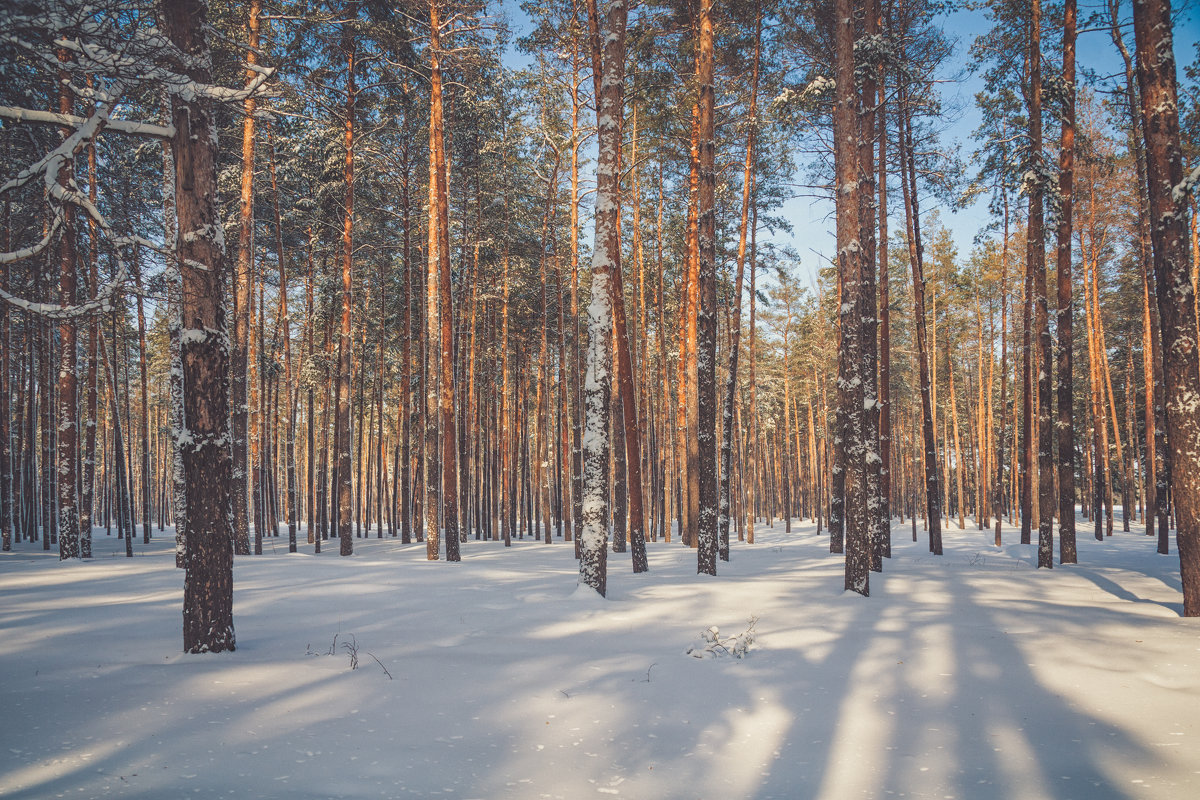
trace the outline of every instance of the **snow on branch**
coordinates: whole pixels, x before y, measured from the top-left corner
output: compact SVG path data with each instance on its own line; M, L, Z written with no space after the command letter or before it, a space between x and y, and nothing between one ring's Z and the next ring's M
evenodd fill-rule
M80 118L75 130L47 154L0 187L0 194L16 190L40 176L45 187L46 195L54 204L54 218L45 236L35 244L7 252L0 252L0 264L8 265L37 256L62 234L63 206L75 206L94 222L107 238L115 239L107 219L70 177L64 182L59 181L63 168L73 160L78 152L106 126L113 106L121 94L119 90L113 92L108 104L99 106L94 116ZM28 313L58 320L85 316L108 308L115 290L125 281L126 269L119 245L114 251L117 268L114 277L99 289L96 297L82 304L72 305L33 302L0 290L0 299Z
M10 119L19 122L25 122L51 124L66 127L78 127L86 123L86 118L72 115L6 106L0 106L0 118ZM117 120L109 119L104 130L131 135L165 139L171 139L175 134L175 127L125 120Z
M0 300L29 313L58 320L84 316L110 307L114 294L123 287L127 273L125 256L132 247L151 245L144 238L116 235L110 222L74 179L73 162L103 131L157 139L172 139L177 133L172 124L112 118L125 93L162 92L183 102L203 100L234 104L261 93L276 71L274 67L254 65L254 78L243 87L233 88L194 81L186 73L193 68L210 65L211 55L207 50L193 54L182 51L157 26L158 3L153 0L57 0L46 1L10 0L0 4L0 42L27 58L90 110L87 116L6 105L0 106L0 118L10 125L27 123L59 126L66 131L60 143L24 167L18 163L0 187L0 194L11 193L40 181L48 213L46 230L36 242L13 243L12 250L0 253L0 267L39 257L66 234L66 208L76 208L111 246L115 265L111 279L88 302L72 305L34 302L0 290Z
M1186 175L1181 182L1172 188L1171 198L1174 203L1179 204L1183 202L1188 195L1195 191L1196 187L1200 185L1200 165L1197 165L1190 174Z

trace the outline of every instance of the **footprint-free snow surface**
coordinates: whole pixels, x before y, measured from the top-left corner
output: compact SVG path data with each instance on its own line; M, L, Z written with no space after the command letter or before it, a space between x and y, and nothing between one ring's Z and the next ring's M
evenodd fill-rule
M234 610L238 649L230 654L186 655L181 652L182 571L174 568L170 528L126 559L123 543L96 530L94 561L64 563L27 541L0 556L0 797L464 798L1011 798L1200 798L1200 620L1182 618L1177 556L1160 556L1140 528L1098 542L1081 529L1078 565L1037 571L1035 550L1006 527L1004 548L992 547L990 532L947 530L944 556L934 558L904 525L893 529L894 555L872 579L870 599L843 592L843 562L810 524L759 526L755 545L735 542L717 577L697 576L695 552L677 544L650 543L650 572L634 576L628 554L609 554L609 599L579 587L571 544L466 542L461 563L427 562L424 545L373 538L355 540L355 555L286 553L286 538L267 539L265 555L236 558ZM753 643L740 659L705 643L745 634L753 617Z

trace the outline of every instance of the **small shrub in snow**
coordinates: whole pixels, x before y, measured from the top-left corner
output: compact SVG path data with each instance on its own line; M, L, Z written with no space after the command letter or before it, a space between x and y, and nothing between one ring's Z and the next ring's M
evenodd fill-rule
M358 655L358 647L355 636L352 636L350 643L343 643L342 647L348 653L350 664L350 670L356 670L359 664Z
M349 657L349 665L351 670L357 670L359 666L359 647L355 636L351 635L351 641L342 643L342 648ZM313 656L323 655L330 656L335 655L337 648L339 634L335 634L328 650L324 653L317 653L311 649L311 644L306 647L306 655ZM390 672L379 658L369 651L363 651L376 662L389 680L395 679Z
M745 657L755 640L755 628L757 620L757 616L751 616L748 621L748 626L746 630L734 636L722 637L718 627L713 625L701 632L701 642L688 648L684 653L695 658L712 658L730 656L740 659Z

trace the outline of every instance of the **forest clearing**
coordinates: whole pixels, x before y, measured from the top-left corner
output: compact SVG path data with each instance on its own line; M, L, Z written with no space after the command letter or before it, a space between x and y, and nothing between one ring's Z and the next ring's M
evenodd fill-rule
M6 0L0 4L0 675L0 796L560 797L735 797L1178 798L1200 795L1200 696L1200 4L1186 0L711 0Z
M286 539L270 538L261 558L236 560L234 609L241 643L227 658L179 653L182 571L174 569L171 529L125 559L123 543L98 531L93 562L74 566L27 546L0 561L1 704L7 721L0 736L0 794L6 797L137 797L356 798L721 797L832 800L850 797L1052 798L1180 800L1199 789L1200 639L1181 622L1176 559L1158 554L1139 526L1102 541L1080 539L1080 563L1052 572L1037 569L1034 545L991 546L989 531L948 529L941 559L897 524L887 577L869 599L842 591L842 565L813 526L796 520L792 532L760 525L754 547L739 547L719 577L698 576L688 547L651 544L648 573L614 569L606 601L578 584L570 546L526 540L466 544L460 565L428 563L421 545L364 537L352 558L286 552ZM754 642L743 656L690 657L709 625L725 640L744 632L754 616Z

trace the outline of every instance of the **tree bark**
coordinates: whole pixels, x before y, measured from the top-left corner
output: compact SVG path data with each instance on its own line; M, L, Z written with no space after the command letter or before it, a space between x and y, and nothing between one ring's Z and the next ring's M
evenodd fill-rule
M879 70L877 134L878 140L878 227L879 311L879 404L880 474L880 517L883 521L884 531L881 553L883 557L891 558L891 538L890 534L892 479L892 415L890 386L891 374L890 292L887 187L887 128L885 79L885 65L880 65ZM820 517L818 511L818 533L820 528ZM818 509L820 493L818 488Z
M925 310L925 282L923 274L923 246L921 238L913 139L907 92L903 92L904 103L898 113L901 136L900 154L903 192L908 230L909 252L913 283L915 321L922 415L923 455L929 547L931 554L942 555L939 485L932 410L928 339Z
M1060 207L1057 237L1057 327L1059 348L1057 370L1058 403L1057 430L1058 439L1059 543L1060 563L1077 563L1075 524L1075 471L1073 413L1073 363L1072 254L1074 141L1075 133L1075 72L1076 0L1065 0L1063 20L1063 81L1067 89L1063 105L1059 167L1059 197Z
M183 614L184 649L192 653L234 650L236 645L232 614L233 567L231 488L232 468L229 434L228 350L224 298L225 256L217 202L215 124L211 101L199 97L186 101L175 95L172 99L172 115L176 132L172 142L176 171L176 203L178 219L177 255L182 275L180 313L182 320L181 344L185 429L181 442L187 518ZM194 82L211 83L211 60L204 36L206 9L202 0L182 0L161 6L166 35L190 59L182 71Z
M341 262L342 282L341 317L336 388L337 396L335 435L337 458L336 488L337 492L337 514L340 555L349 557L353 552L351 522L353 507L351 415L351 377L352 361L351 318L352 298L355 118L356 85L355 81L356 49L351 24L343 25L342 44L347 60L344 132L345 159L343 172L345 199ZM353 18L356 14L355 3L351 3L348 16Z
M56 415L58 480L57 488L60 560L80 557L80 520L77 487L78 414L76 366L77 362L76 323L74 319L63 319L59 325L59 366ZM75 217L73 204L67 203L63 209L64 223L60 241L60 304L68 306L75 304L77 263ZM60 70L59 111L63 114L73 113L73 100L66 70ZM68 162L59 168L58 181L65 188L73 184L73 164ZM59 61L67 61L66 49L59 51ZM147 508L146 531L149 525ZM63 139L70 135L64 130Z
M729 561L730 492L734 431L734 412L737 399L737 381L739 361L741 326L741 306L751 205L754 195L754 152L757 118L757 97L761 49L762 16L761 3L756 0L755 41L747 122L748 128L743 176L741 216L732 311L730 322L730 348L728 374L726 381L720 461L719 528L718 550L721 560ZM743 458L742 472L744 481L748 465Z
M1027 284L1032 283L1034 311L1033 334L1038 339L1037 358L1032 361L1037 371L1037 428L1036 432L1038 467L1038 567L1053 568L1053 525L1056 508L1053 479L1052 376L1053 347L1049 330L1045 259L1042 103L1041 52L1041 0L1031 0L1030 10L1029 77L1028 101L1030 154L1027 169L1034 173L1025 180L1029 203L1027 230Z
M863 302L863 258L859 181L862 176L860 166L858 105L854 87L854 19L862 4L849 0L836 0L834 30L836 77L836 98L834 113L838 267L842 288L839 312L841 339L838 351L838 407L841 412L839 430L845 454L845 589L869 596L870 549L868 508L866 493L866 443L864 439L864 376L862 316Z
M1137 223L1139 258L1143 280L1143 363L1144 371L1146 463L1145 477L1147 534L1153 536L1158 526L1158 552L1165 555L1169 552L1168 518L1169 454L1167 446L1164 401L1162 339L1153 256L1147 176L1146 145L1138 103L1135 67L1121 33L1119 0L1109 0L1111 37L1122 57L1125 74L1125 100L1128 114L1129 144L1134 157L1137 176Z
M274 136L268 126L269 166L275 224L277 259L279 275L279 316L284 352L284 388L287 424L285 446L285 463L287 490L287 516L289 532L289 552L297 552L297 531L299 512L295 460L295 440L297 392L293 375L291 351L290 319L287 301L288 286L275 158Z
M437 323L440 343L440 380L438 388L438 406L441 418L442 452L441 457L442 491L442 525L446 541L446 561L460 561L459 548L453 361L453 325L450 265L448 181L443 131L440 24L437 0L431 3L431 111L430 130L432 183L435 188L435 207L431 205L430 214L438 216L436 254L431 251L430 260L437 263L437 298L440 309L433 321ZM431 513L436 521L436 509Z
M601 46L600 20L596 0L587 0L588 20L597 95L598 164L591 302L588 309L589 342L585 383L585 416L583 450L583 526L580 532L580 581L604 597L607 587L607 542L610 442L609 438L612 350L612 274L620 269L621 257L618 225L620 216L620 127L623 108L625 33L628 9L623 0L614 0L606 9L607 33Z
M1001 350L999 367L1000 375L999 429L997 437L993 494L993 514L995 518L994 545L999 548L1002 544L1002 528L1005 500L1004 473L1004 456L1006 437L1008 370L1007 364L1008 306L1008 259L1009 213L1007 186L1002 185L1003 201L1003 235L1001 257Z
M1169 0L1146 0L1134 6L1134 27L1137 50L1137 70L1146 147L1152 242L1162 330L1167 424L1185 616L1200 616L1200 415L1195 411L1200 392L1200 359L1197 351L1195 302L1186 250L1186 204L1188 195L1182 169L1174 56L1171 37L1172 21Z
M242 159L239 210L239 236L233 309L234 327L232 354L232 395L233 487L235 550L238 555L246 555L250 553L249 523L248 385L251 290L250 282L253 263L253 182L256 111L256 97L250 96L243 103ZM247 22L247 84L258 76L251 67L256 66L262 4L261 0L251 0Z
M876 274L876 227L877 217L874 155L876 139L877 72L868 67L862 80L862 98L860 103L858 152L859 162L858 194L860 221L861 299L862 374L864 398L863 425L864 455L866 460L864 489L868 531L868 558L870 571L881 572L884 549L884 539L890 535L890 526L886 514L886 504L882 498L882 473L878 363L879 359L878 333L879 323ZM864 7L863 33L867 38L878 35L880 24L880 0L866 0Z
M712 0L699 0L699 51L698 66L699 92L699 189L698 193L699 303L697 314L697 416L699 513L697 531L698 557L698 573L716 575L717 524L716 383L717 310L716 303L715 134L715 89L713 81L713 41Z

